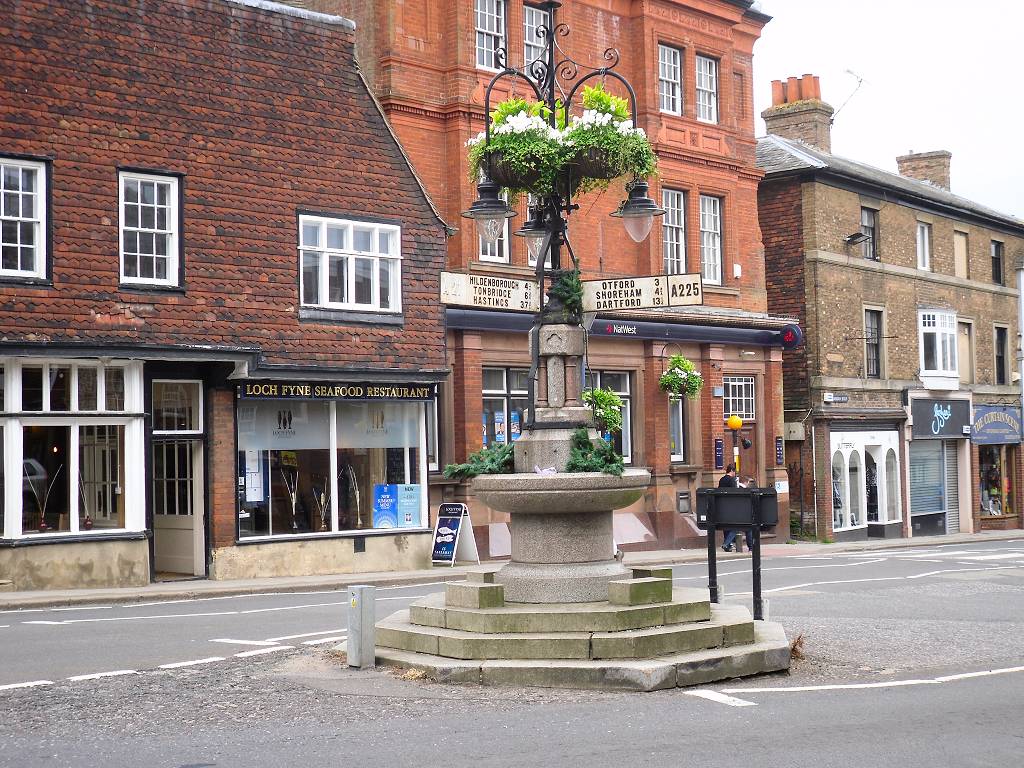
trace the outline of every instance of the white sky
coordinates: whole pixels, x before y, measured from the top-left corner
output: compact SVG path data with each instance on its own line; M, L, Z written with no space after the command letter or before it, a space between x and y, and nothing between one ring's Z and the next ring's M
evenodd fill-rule
M761 10L772 16L754 50L755 107L758 114L771 104L771 81L808 73L820 76L823 100L839 110L858 84L848 69L865 81L837 116L832 131L832 152L895 173L897 155L943 149L952 152L951 191L999 211L1024 218L1024 0L818 0L760 0ZM756 132L764 136L764 122L758 118Z

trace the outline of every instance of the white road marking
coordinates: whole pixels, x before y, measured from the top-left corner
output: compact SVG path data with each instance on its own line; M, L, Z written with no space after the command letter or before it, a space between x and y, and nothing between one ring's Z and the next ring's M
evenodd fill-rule
M899 557L893 559L904 560L910 562L920 562L939 563L943 563L947 561L939 559L919 559L905 558Z
M748 701L719 693L714 691L704 690L686 692L687 695L703 698L714 702L736 707L756 706L755 702Z
M936 678L935 679L941 682L945 682L987 676L1020 672L1024 671L1024 666L1020 667L1015 667L984 671L945 676Z
M285 640L296 639L304 637L311 637L319 635L324 635L347 631L344 629L340 628L325 631L313 632L276 637L271 638L267 638L267 642L275 642Z
M59 621L35 620L28 621L22 622L22 624L45 625L62 625L67 622Z
M857 567L880 562L884 562L887 558L878 558L873 560L860 561L849 563L816 565L796 566L785 566L774 568L766 568L762 567L762 573L793 570L800 570L811 569ZM744 568L739 570L733 571L720 572L717 574L719 578L726 576L747 574L751 573L752 568ZM703 579L708 578L703 574L699 574L694 576L680 577L674 577L673 581ZM380 599L396 599L394 598L377 598Z
M348 606L348 600L344 600L339 602L333 602L313 604L305 604L267 608L253 609L238 611L239 614L251 614L271 612L295 610L308 608L321 607L344 606Z
M219 638L217 639L211 639L210 642L214 642L230 644L235 644L259 646L274 646L279 644L270 640L266 641L233 639L227 638Z
M303 644L308 645L316 645L331 642L339 642L347 639L347 635L343 635L339 636L329 637L303 641Z
M1019 566L1005 565L1007 566L998 566L986 568L973 568L951 569L945 569L932 571L920 574L911 575L905 578L912 579L923 578L929 576L950 573L973 572L1014 569L1019 568Z
M988 555L983 555L975 556L970 559L974 560L987 561L991 560L1010 559L1017 558L1021 556L1017 551L1012 553L1003 553Z
M134 616L79 619L70 619L59 621L36 621L22 622L28 624L67 625L73 624L128 621L187 618L232 615L237 615L239 611L228 611L226 612L209 612L190 614L168 614L149 616Z
M723 693L734 694L806 692L836 690L852 690L915 686L922 685L933 685L962 680L995 675L1024 672L1024 666L1014 667L944 676L927 679L915 679L872 683L842 684L764 688L722 688Z
M903 580L907 577L880 577L859 579L841 580L835 580L815 582L809 582L800 584L790 585L764 590L763 593L772 593L804 588L813 586L845 584L899 580Z
M0 691L40 686L45 685L52 685L54 682L47 680L37 680L28 682L11 684L0 685Z
M173 663L165 664L159 666L160 669L172 669L223 661L225 657L209 657L207 658Z
M295 646L287 645L282 646L277 646L236 653L234 656L238 658L255 656L293 648Z
M135 675L139 673L134 670L115 670L117 671L104 672L84 675L72 676L65 679L71 681L81 681L97 679L101 678L131 675Z

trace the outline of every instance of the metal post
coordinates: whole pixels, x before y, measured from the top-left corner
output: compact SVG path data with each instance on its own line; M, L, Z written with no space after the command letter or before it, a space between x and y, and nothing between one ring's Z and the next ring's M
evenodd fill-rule
M753 507L752 544L752 574L753 614L754 620L763 620L763 604L762 599L761 576L760 526L761 516L761 495L754 495L751 500Z
M716 500L712 494L708 498L707 532L708 564L710 602L718 604L719 600L719 591L717 581L717 545L716 541L717 527L715 520L716 516Z
M352 585L349 590L351 596L348 614L347 662L350 667L371 668L375 667L375 587L367 585Z

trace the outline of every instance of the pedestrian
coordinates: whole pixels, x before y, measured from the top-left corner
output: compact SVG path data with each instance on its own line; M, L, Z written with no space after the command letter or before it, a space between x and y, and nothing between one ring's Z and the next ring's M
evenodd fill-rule
M719 480L718 488L730 488L745 487L738 479L735 466L731 464L726 468L726 474ZM734 529L726 529L722 549L727 552L734 552L734 544L738 531ZM752 548L752 533L748 528L745 533L748 550Z

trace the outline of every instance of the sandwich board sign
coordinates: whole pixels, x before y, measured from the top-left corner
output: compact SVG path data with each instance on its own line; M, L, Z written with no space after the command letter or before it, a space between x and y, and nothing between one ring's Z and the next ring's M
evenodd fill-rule
M433 534L432 557L432 564L447 564L453 567L456 561L474 561L480 563L468 507L461 503L443 503L438 507Z

